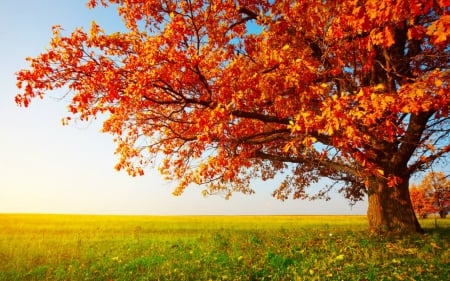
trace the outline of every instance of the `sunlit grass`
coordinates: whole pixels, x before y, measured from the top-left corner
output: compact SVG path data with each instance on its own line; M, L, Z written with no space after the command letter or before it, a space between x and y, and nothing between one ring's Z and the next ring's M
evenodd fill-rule
M367 219L363 216L184 216L179 217L117 216L24 215L6 215L0 215L0 280L449 280L449 252L450 220L437 220L437 229L434 219L420 221L429 231L426 235L395 239L369 236L367 230Z

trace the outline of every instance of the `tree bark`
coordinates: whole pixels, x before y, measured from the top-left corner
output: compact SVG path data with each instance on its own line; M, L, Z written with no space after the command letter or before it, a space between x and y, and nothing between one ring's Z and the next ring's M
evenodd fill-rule
M403 177L401 183L395 187L389 187L386 179L372 178L369 180L368 201L368 217L370 230L372 234L403 234L424 233L424 232L420 225L414 212L409 192L409 177Z

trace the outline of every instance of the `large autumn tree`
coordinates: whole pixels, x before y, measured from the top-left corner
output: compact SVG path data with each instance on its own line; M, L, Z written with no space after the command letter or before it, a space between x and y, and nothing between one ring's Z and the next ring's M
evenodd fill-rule
M89 7L116 4L128 31L106 34L94 21L89 31L77 29L68 35L57 25L48 50L34 58L29 58L30 68L17 72L18 86L21 91L15 101L22 106L56 88L68 88L72 94L68 109L77 119L86 120L100 114L107 116L102 128L115 136L119 158L117 169L123 169L132 175L143 174L146 166L163 154L159 169L167 178L178 182L176 196L192 183L203 185L205 193L252 193L251 178L271 179L282 172L285 179L273 194L276 198L324 198L333 184L312 195L306 188L324 176L340 184L341 190L349 200L357 200L368 194L368 215L371 232L422 232L412 208L408 187L411 174L429 167L449 153L449 80L449 38L450 18L448 0L387 0L349 1L281 0L265 1L243 0L90 0Z

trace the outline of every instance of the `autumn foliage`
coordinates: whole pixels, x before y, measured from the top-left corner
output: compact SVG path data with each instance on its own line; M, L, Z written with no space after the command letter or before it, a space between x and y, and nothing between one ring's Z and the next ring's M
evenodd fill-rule
M412 184L410 190L411 199L413 204L414 210L418 216L425 218L431 214L438 213L441 218L445 218L450 211L450 179L442 172L431 172L427 174L419 185Z
M408 185L410 175L432 165L450 152L449 137L449 38L450 18L448 1L377 0L357 1L329 1L179 0L90 0L89 6L116 4L128 31L107 34L94 21L88 31L79 28L68 35L59 25L54 27L49 49L35 58L29 58L30 68L17 73L19 92L15 99L19 105L28 106L31 100L57 88L67 87L73 95L67 110L78 119L87 120L101 113L107 117L102 130L115 136L119 159L117 167L133 175L142 175L147 165L155 163L167 178L179 182L175 194L180 195L189 184L203 184L205 194L222 193L229 197L233 192L254 193L250 183L253 178L271 179L284 171L285 179L273 193L276 198L326 198L331 185L312 195L306 188L324 176L342 184L341 192L351 200L358 200L369 193L369 220L372 231L421 231L411 207ZM163 155L163 160L156 163L157 155ZM70 115L63 122L70 122Z

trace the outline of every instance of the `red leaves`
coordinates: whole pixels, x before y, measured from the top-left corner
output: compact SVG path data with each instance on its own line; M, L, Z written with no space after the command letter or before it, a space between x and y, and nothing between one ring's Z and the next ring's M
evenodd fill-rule
M413 39L420 40L423 38L424 38L426 31L425 27L424 27L420 25L418 26L413 26L408 29L408 39Z

